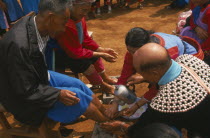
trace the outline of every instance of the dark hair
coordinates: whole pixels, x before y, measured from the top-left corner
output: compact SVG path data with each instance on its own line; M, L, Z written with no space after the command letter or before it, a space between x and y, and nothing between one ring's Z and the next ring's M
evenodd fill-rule
M167 52L167 58L160 60L156 61L158 60L153 60L155 61L152 60L144 64L142 64L144 63L140 64L140 69L142 72L150 70L158 67L163 68L168 67L169 66L171 62L171 58L169 54Z
M153 31L149 31L139 27L134 27L136 28L132 28L126 35L125 40L125 44L128 46L136 48L139 48L144 45L150 41L150 35L154 33Z
M155 36L151 35L150 37L150 41L148 42L152 43L155 43L160 44L160 39Z
M70 8L72 5L72 0L40 0L39 7L39 12L52 11L50 12L58 13L65 10L66 8Z
M181 138L179 134L172 128L169 126L165 124L159 123L154 123L150 124L142 128L139 127L139 125L135 125L131 126L128 130L128 137L131 138Z

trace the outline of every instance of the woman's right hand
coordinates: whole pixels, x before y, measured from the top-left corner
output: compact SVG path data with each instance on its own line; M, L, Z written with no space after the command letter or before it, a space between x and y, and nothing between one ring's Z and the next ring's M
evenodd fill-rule
M123 112L123 116L125 116L129 117L133 115L138 109L138 107L135 103L132 107L128 108Z
M142 98L131 107L123 112L123 115L126 116L130 117L132 115L140 108L148 102L145 98Z
M198 26L195 28L195 31L200 39L205 40L208 38L208 32L202 28Z
M109 62L116 62L117 57L115 57L107 53L103 53L101 57L106 61Z
M144 77L139 74L135 74L131 76L127 79L127 84L126 85L128 86L141 83L146 81L144 80L146 79L142 78Z
M93 53L93 57L100 57L104 59L105 61L110 62L116 62L117 56L113 56L107 53L101 52L96 52L98 51L94 52Z
M116 58L118 58L118 53L113 50L114 49L108 48L104 48L104 53L106 53Z

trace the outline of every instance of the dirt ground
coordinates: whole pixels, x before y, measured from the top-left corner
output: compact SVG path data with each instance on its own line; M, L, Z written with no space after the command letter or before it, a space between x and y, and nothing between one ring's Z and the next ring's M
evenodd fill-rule
M105 63L106 72L111 76L121 75L120 74L126 49L124 42L124 38L129 29L136 27L141 27L152 30L158 32L162 32L171 34L173 29L175 29L178 15L184 9L164 9L170 2L170 0L145 0L144 4L143 2L144 7L142 10L136 9L137 3L133 2L130 9L114 8L111 14L104 13L99 17L95 19L91 19L87 21L89 31L93 31L93 38L100 46L105 47L113 48L115 50L119 53L119 57L116 63ZM72 135L67 137L69 138L75 136L81 135L85 135L85 138L90 138L94 125L94 121L86 120L86 121L66 126L69 130L71 128L75 130ZM136 91L140 97L146 90L146 83L138 86ZM7 138L2 135L0 135L0 138ZM58 125L57 124L55 128L56 130ZM117 3L114 0L113 3Z

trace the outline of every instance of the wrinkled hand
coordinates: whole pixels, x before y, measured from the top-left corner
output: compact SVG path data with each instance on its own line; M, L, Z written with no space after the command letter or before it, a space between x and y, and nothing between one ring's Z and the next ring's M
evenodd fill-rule
M114 133L115 134L122 134L121 127L123 123L124 122L118 121L112 121L114 122L109 122L101 123L100 126L101 128L108 132Z
M105 114L108 118L113 119L117 117L118 117L119 113L118 108L118 104L116 103L112 103L114 104L110 105L110 107L105 110Z
M60 92L59 99L62 103L68 106L74 105L78 103L80 100L80 99L76 97L76 93L72 92L68 90L61 90Z
M103 53L102 58L108 62L116 62L116 57L113 56L107 53Z
M131 76L127 79L127 84L126 85L128 86L141 83L145 81L143 77L142 76L138 74L135 74Z
M5 3L1 0L0 1L0 9L4 10L2 11L7 11L7 7Z
M125 116L129 117L133 115L138 109L138 105L137 107L135 103L132 107L128 108L125 108L127 109L123 111L123 116Z
M202 28L198 26L195 28L195 30L197 34L200 39L205 40L208 38L208 32Z
M108 48L104 48L103 52L109 54L114 57L117 58L118 58L118 53L113 50L114 49Z

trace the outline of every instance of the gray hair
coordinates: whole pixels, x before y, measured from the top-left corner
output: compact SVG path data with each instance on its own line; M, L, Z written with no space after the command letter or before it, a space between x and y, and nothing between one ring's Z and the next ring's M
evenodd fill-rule
M169 54L168 55L168 51L166 56L165 59L160 60L156 61L152 61L152 60L146 63L142 64L140 64L140 70L143 72L148 71L152 69L154 69L158 67L162 69L163 69L169 66L171 62L171 58Z
M52 11L50 12L58 13L65 10L67 8L71 8L72 4L72 0L40 0L39 7L39 12Z

